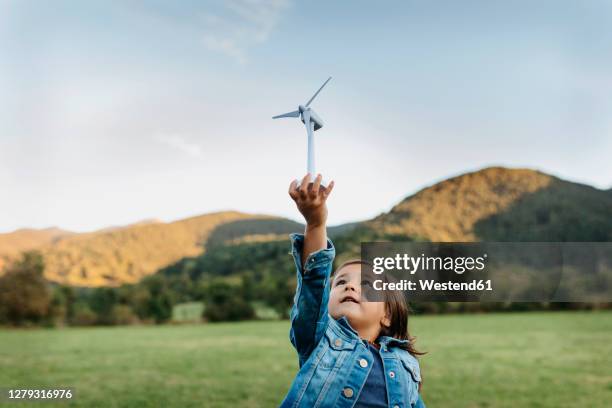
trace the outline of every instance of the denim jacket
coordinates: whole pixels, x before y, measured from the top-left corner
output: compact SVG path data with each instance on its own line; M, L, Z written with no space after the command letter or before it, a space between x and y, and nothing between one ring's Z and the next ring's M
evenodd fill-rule
M301 259L304 236L300 234L291 234L293 256L297 270L297 287L291 314L290 341L297 350L300 370L280 407L353 407L368 376L374 358L363 341L345 317L336 320L328 314L328 304L330 288L330 277L335 251L332 241L328 240L326 248L309 255L303 269ZM406 344L408 340L400 340L384 336L379 338L380 349L385 376L388 406L392 408L425 408L418 393L418 385L421 380L419 364L416 358L398 346Z

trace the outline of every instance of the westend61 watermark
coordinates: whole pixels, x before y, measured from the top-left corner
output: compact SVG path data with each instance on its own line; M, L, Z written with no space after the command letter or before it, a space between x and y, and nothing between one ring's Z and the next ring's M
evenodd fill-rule
M416 242L374 242L361 244L362 272L362 294L366 301L382 301L386 291L404 291L410 301L548 302L612 302L612 242L591 242L569 243L547 242L518 243L508 242L440 243Z

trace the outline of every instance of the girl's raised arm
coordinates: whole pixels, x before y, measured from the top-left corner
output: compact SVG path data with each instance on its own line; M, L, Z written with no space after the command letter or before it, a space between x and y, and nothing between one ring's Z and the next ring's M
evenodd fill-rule
M309 255L321 249L325 249L327 245L327 239L326 224L328 212L326 202L334 186L333 180L327 188L321 186L322 177L319 173L314 182L310 184L311 175L307 174L298 186L297 181L293 181L289 188L289 194L296 203L298 209L305 219L306 223L302 256L302 268L308 256Z
M333 186L333 182L326 188L321 187L321 175L317 177L314 183L309 183L310 175L306 175L299 186L295 180L289 188L289 193L306 220L306 227L305 234L291 234L292 240L292 251L297 269L297 282L296 293L291 311L291 321L290 340L298 352L300 368L308 358L313 349L318 343L325 329L328 318L327 306L330 287L329 282L335 251L332 243L327 238L326 228L327 210L325 202Z

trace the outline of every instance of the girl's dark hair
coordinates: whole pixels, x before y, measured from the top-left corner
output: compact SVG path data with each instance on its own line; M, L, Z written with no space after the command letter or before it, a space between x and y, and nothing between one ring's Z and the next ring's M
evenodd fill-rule
M381 335L392 337L401 340L408 340L408 344L400 346L415 357L427 353L421 352L414 348L415 338L410 336L408 328L408 320L410 308L402 292L394 290L383 291L384 295L385 311L389 314L390 326L382 328ZM349 265L359 264L372 266L367 262L360 259L352 259L343 263L336 269L334 274L336 274L343 268ZM384 274L379 278L386 282L390 281L388 275Z

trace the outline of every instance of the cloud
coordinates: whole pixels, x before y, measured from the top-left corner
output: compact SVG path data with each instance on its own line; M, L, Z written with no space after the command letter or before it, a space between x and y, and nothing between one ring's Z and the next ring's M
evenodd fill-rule
M203 45L212 51L220 52L242 64L247 63L247 50L255 45L263 43L268 39L280 20L284 12L289 6L289 0L231 0L223 3L225 8L218 14L206 13L202 16L205 24L206 33L203 37Z
M235 59L238 63L243 64L247 61L245 50L242 46L236 43L234 39L212 35L206 34L203 39L204 44L209 50L213 51L217 51Z
M174 133L169 135L157 135L156 140L172 148L190 156L197 158L202 158L204 153L201 146L197 144L188 141L183 137Z
M183 2L141 1L129 2L128 8L152 18L157 22L164 22L182 30L188 30L193 38L209 50L231 58L242 65L247 62L247 51L255 46L268 40L290 5L291 0L225 0L223 1L203 2L203 1L187 3Z

